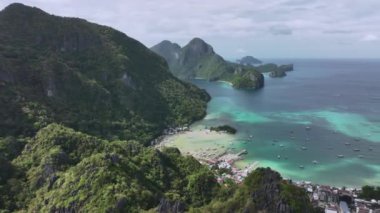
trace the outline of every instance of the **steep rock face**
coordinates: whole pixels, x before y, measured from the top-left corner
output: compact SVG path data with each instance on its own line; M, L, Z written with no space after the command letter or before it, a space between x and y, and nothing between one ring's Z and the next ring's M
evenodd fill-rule
M222 199L213 202L207 206L199 209L200 212L225 213L242 212L247 213L251 212L274 213L295 213L302 212L304 213L315 212L304 189L298 188L287 181L283 180L280 174L268 168L258 168L246 177L242 184L234 191L226 191L227 195Z
M187 124L204 116L207 102L209 97L205 92L189 84L176 79L169 71L166 62L137 41L111 28L94 24L78 18L64 18L47 14L41 10L20 4L13 4L0 11L0 136L13 135L31 135L40 128L52 122L58 122L84 132L106 138L115 137L122 139L137 139L145 143L161 132L167 125L180 125Z
M277 68L280 70L286 72L293 71L294 69L294 65L292 64L287 64L285 65L281 65Z
M157 53L160 53L161 56L165 58L165 59L168 63L170 69L171 69L175 68L178 64L179 59L181 52L181 48L178 44L170 42L171 41L165 40L152 47L151 50Z
M254 210L260 212L286 213L299 212L312 212L312 209L305 191L290 184L283 180L280 174L268 168L259 168L254 175L250 176L245 182L246 186L247 186L251 196L251 200L254 205L253 209L248 207L245 211L250 211Z
M271 71L269 75L270 77L274 78L278 78L285 77L287 75L285 71L281 70L274 70L276 71Z
M161 199L160 202L159 206L157 208L157 212L160 213L181 213L185 212L185 206L182 202L178 201L170 201L166 199Z
M212 47L208 44L199 38L194 38L184 47L179 60L179 64L183 66L197 64L203 57L207 57L211 55L215 55L215 52L214 52Z

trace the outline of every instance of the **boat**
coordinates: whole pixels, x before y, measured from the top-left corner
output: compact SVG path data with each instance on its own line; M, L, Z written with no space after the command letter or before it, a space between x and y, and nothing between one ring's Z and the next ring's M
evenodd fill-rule
M304 146L300 148L303 150L307 150L307 147Z
M311 130L311 127L310 126L306 126L305 130L306 129L307 130Z
M348 142L345 143L346 146L350 146L352 144Z
M304 169L304 166L303 165L299 165L300 170L301 169Z
M344 155L337 155L337 158L344 158Z
M313 164L317 164L320 163L316 160L313 160L312 162Z

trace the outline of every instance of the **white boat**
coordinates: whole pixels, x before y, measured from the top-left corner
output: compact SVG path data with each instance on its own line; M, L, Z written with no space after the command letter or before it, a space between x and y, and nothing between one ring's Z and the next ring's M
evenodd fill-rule
M344 155L337 155L337 158L344 158Z
M313 160L312 164L313 163L314 164L318 164L319 162L317 160Z

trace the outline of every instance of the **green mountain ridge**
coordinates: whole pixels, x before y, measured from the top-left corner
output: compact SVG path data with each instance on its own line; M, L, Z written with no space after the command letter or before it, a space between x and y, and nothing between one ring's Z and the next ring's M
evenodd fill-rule
M145 145L166 127L188 124L204 116L207 102L210 98L206 92L179 80L170 73L166 61L135 40L118 31L76 18L64 18L47 14L41 10L20 4L13 4L0 11L0 212L211 212L300 212L313 212L305 192L283 180L279 174L269 169L259 169L252 173L241 186L234 183L217 184L214 172L190 156L182 156L178 149L170 148L159 150Z
M179 45L168 41L164 41L152 47L150 49L165 58L169 65L171 72L180 79L190 80L188 79L200 78L212 81L219 80L228 81L232 83L235 88L258 89L264 87L264 78L262 74L257 71L252 67L226 61L221 56L214 52L212 46L208 44L200 38L194 38L186 45L179 50Z
M201 118L205 115L206 103L209 99L208 94L192 85L181 81L171 75L164 60L154 54L137 41L111 28L98 25L76 18L63 18L50 15L36 8L31 8L18 4L12 4L0 13L0 99L3 103L0 107L0 135L15 134L31 135L38 129L51 122L58 122L78 130L106 138L115 137L122 139L138 139L147 142L160 134L162 130L168 126L184 125Z

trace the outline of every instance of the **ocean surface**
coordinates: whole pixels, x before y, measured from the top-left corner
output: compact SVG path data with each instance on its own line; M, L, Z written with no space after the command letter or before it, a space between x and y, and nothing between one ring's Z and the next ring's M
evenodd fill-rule
M209 82L195 79L193 83L206 90L213 97L208 106L208 113L205 119L194 124L193 128L199 128L227 124L237 128L238 133L223 144L231 151L245 149L249 152L237 165L243 167L250 163L258 161L260 166L269 167L280 172L283 177L298 180L312 181L314 183L353 187L359 187L365 184L374 185L380 185L380 60L368 59L353 60L313 59L286 59L281 60L264 60L265 63L273 62L280 64L293 63L295 70L291 72L284 78L275 78L265 77L265 87L258 91L245 91L233 89L229 84L221 82ZM184 144L192 141L183 141Z

